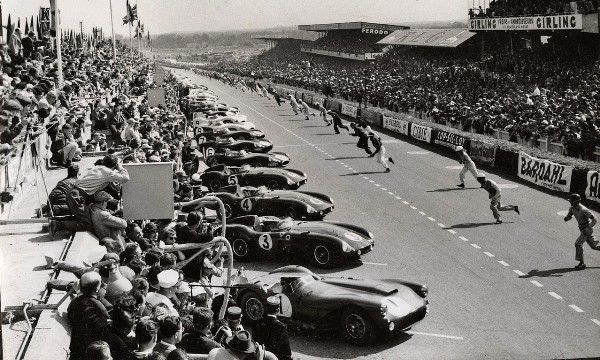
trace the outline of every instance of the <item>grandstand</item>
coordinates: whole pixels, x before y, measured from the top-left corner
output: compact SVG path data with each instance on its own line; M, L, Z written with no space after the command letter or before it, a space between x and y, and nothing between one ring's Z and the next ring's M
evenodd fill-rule
M381 55L386 49L377 43L381 39L396 30L410 29L406 26L383 24L360 22L349 22L345 23L316 24L310 25L299 25L297 29L306 31L319 32L319 39L302 47L301 51L305 53L335 57L362 61L371 60Z

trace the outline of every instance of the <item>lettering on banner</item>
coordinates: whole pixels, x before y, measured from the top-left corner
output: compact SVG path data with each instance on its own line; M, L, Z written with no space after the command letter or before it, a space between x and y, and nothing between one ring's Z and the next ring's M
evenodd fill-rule
M323 104L324 104L324 98L323 98L319 96L313 96L312 103L313 105L318 103Z
M456 134L441 130L438 130L434 142L436 144L452 148L453 149L458 146L464 146L466 138L457 134Z
M573 167L559 164L546 160L534 158L525 153L521 152L519 154L518 174L520 178L527 180L533 183L547 188L552 190L564 192L569 192L571 183L572 172Z
M532 17L489 18L481 19L470 19L468 23L469 30L498 30L502 31L515 30L578 30L583 28L583 16L580 14L568 14L566 15L538 16Z
M355 106L350 105L346 104L342 104L341 113L346 115L351 116L355 118L357 117L357 107Z
M431 136L432 128L420 125L417 125L413 123L411 126L411 137L415 138L415 139L423 141L429 143L431 142Z
M403 134L408 136L409 134L409 122L405 120L401 120L386 116L383 116L383 127L392 131Z
M587 176L587 182L585 194L587 199L600 203L600 172L594 171L588 171Z
M492 167L494 166L495 159L497 146L493 145L493 144L478 140L471 140L470 151L470 157L475 161L479 163L488 165Z

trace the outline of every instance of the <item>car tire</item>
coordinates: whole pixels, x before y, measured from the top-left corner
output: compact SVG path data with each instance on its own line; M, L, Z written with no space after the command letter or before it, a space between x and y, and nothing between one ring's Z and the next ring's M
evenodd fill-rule
M222 186L221 182L217 179L213 179L209 182L209 186L210 190L214 192L215 191L222 187Z
M268 189L273 190L280 189L282 188L277 180L274 179L270 179L267 183L267 185Z
M263 319L266 314L266 305L261 299L259 295L253 291L249 291L244 294L241 298L240 305L242 311L245 315L244 317L247 322L251 324L254 324Z
M315 244L312 249L312 259L315 265L321 268L332 268L335 264L335 255L333 250L329 246L322 244Z
M260 160L256 160L254 164L254 167L264 167L265 165L263 161L259 159Z
M217 159L213 157L209 157L206 161L207 166L209 167L213 167L218 165L218 161Z
M296 217L298 216L296 210L292 207L287 207L284 211L283 213L284 217L289 217L295 220L299 218Z
M225 213L226 220L232 218L233 213L231 205L227 203L224 203ZM219 218L222 217L221 211L219 206L218 206L216 211Z
M252 249L249 241L241 236L237 235L238 236L234 236L234 240L231 242L231 246L234 258L237 261L248 261L252 259Z
M370 317L363 309L356 307L351 307L343 310L340 320L340 330L345 340L355 345L363 346L371 344L374 341L377 334L376 330Z

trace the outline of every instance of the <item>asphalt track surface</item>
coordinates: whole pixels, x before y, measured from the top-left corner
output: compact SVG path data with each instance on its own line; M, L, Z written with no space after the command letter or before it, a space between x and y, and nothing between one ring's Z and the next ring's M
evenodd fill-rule
M367 278L399 278L427 284L430 290L430 311L427 317L407 333L368 347L355 347L337 339L315 339L302 335L294 335L291 341L295 356L302 359L330 358L347 359L529 359L584 358L600 356L600 253L584 245L587 270L574 271L574 241L578 234L577 223L562 221L569 204L564 200L494 174L487 174L502 187L502 203L520 205L521 215L511 212L501 212L504 223L496 226L490 210L487 194L468 172L465 190L456 187L461 166L457 161L393 137L380 134L388 153L395 160L391 173L383 173L383 168L354 145L358 138L349 136L344 129L339 136L317 116L305 121L302 115L295 116L288 102L281 106L254 93L241 91L183 70L177 70L198 84L206 85L219 96L219 101L238 107L275 145L274 150L287 152L291 157L289 168L299 169L308 173L308 182L301 190L325 192L335 200L335 209L326 219L350 222L368 228L375 235L375 249L356 264L327 272L337 275ZM285 264L256 262L244 264L247 269L269 270Z

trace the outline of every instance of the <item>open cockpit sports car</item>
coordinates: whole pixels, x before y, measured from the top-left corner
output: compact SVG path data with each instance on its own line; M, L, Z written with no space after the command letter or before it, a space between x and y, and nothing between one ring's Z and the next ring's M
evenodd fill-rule
M247 164L256 167L284 167L289 164L290 158L288 154L281 152L257 153L254 152L250 153L244 150L236 151L230 151L226 148L225 153L216 153L213 155L206 155L205 162L210 168L220 164L224 164L230 166L240 166Z
M257 321L265 315L267 296L278 296L281 301L280 311L278 318L292 328L312 331L338 331L348 342L358 345L368 345L382 336L407 330L423 320L428 312L428 289L426 285L397 279L386 279L378 280L320 276L301 266L291 265L274 270L267 274L248 280L244 277L237 277L235 299L245 315L244 319L252 323Z
M266 186L270 189L297 189L307 181L306 174L302 171L291 169L269 168L254 168L247 165L239 167L219 165L207 169L199 176L202 182L210 191L216 191L225 185L258 186Z
M216 137L215 139L203 142L198 141L198 148L206 157L220 152L224 153L226 149L233 151L245 150L247 152L264 153L268 152L273 148L273 144L271 141L264 139L236 140L231 137L220 138L222 137Z

